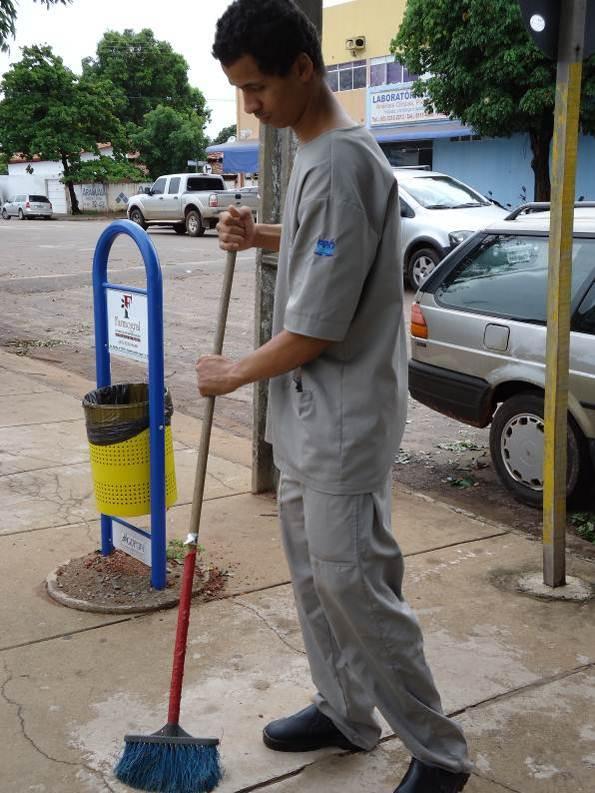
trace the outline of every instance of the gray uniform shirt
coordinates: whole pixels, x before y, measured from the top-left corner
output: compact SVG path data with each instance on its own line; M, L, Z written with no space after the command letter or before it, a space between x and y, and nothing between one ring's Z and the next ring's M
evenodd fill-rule
M287 192L280 249L274 307L273 334L285 330L334 342L317 358L297 371L270 380L267 439L272 443L275 463L281 472L318 491L339 494L371 492L384 482L404 432L407 398L407 363L403 311L403 280L398 254L400 217L396 179L383 153L365 127L330 130L299 148Z

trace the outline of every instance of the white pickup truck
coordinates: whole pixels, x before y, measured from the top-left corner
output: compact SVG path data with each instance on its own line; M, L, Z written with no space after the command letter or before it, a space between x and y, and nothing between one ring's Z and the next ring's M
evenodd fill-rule
M207 229L213 229L218 221L219 214L231 204L250 206L256 219L260 197L256 188L237 190L228 190L222 177L218 175L189 173L160 176L151 187L129 199L127 209L128 218L145 229L149 226L171 226L177 234L188 234L193 237L202 236Z

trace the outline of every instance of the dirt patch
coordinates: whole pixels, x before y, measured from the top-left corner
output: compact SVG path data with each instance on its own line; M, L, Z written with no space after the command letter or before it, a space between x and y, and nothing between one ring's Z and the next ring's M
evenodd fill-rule
M182 576L183 564L180 559L167 559L167 584L164 590L153 589L150 582L150 568L143 563L116 549L108 556L103 556L99 550L69 561L56 570L54 579L48 586L51 594L66 605L105 612L138 611L172 607L178 603ZM227 573L197 555L197 560L192 595L206 601L220 597L226 585Z
M401 450L393 466L393 480L415 491L423 493L456 509L462 509L486 521L520 530L540 541L542 534L542 511L522 504L515 500L501 483L494 469L487 449L481 444L469 444L465 441L436 445L431 451ZM568 549L584 558L595 560L595 498L590 496L583 512L568 511L567 540Z

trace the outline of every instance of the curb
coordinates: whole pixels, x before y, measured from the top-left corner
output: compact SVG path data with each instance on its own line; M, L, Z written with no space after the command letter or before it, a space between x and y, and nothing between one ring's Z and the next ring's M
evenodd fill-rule
M104 614L134 614L147 613L174 608L179 602L179 595L164 596L162 601L144 606L140 604L116 604L110 605L100 604L68 595L58 586L57 571L73 560L69 560L58 567L47 576L45 581L47 593L51 599L66 607L81 611ZM199 587L193 587L192 594L194 596L199 594L209 585L210 575Z

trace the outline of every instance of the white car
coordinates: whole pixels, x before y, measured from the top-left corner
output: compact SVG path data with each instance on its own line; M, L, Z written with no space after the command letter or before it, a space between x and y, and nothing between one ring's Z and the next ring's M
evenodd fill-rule
M401 220L401 250L403 269L406 279L414 289L418 289L447 253L478 230L505 217L507 212L467 185L448 175L428 170L403 168L395 168L394 173L399 185Z

